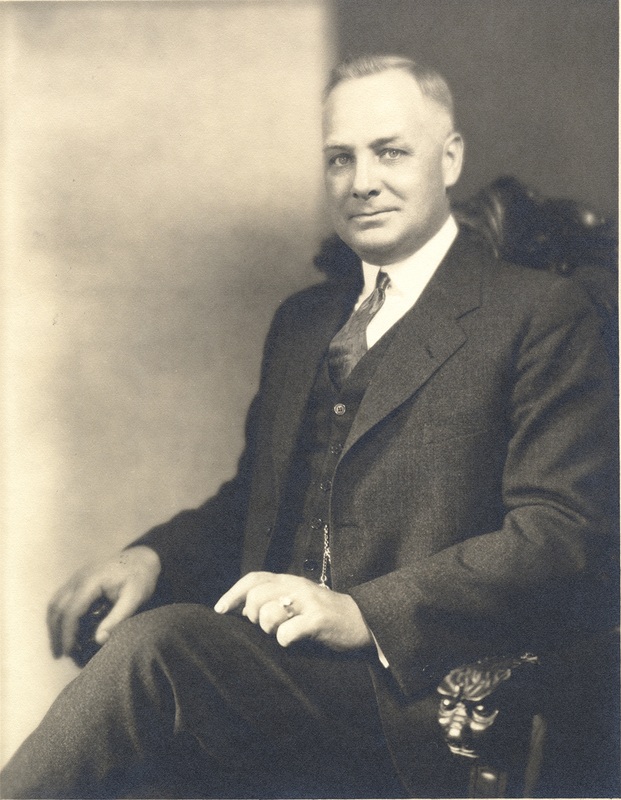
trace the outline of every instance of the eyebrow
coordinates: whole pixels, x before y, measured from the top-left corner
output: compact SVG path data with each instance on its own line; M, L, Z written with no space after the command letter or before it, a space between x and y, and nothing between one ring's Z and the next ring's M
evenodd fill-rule
M376 149L387 145L396 143L401 141L402 137L398 135L378 138L370 143L371 149ZM352 146L348 145L335 143L329 143L324 148L324 152L330 150L339 149L346 150L350 150Z
M402 141L402 137L395 135L396 136L385 137L374 140L371 144L371 147L374 149L390 144L396 143Z

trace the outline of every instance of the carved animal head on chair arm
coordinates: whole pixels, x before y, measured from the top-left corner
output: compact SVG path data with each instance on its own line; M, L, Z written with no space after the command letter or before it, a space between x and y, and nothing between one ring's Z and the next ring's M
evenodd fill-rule
M537 656L526 654L520 657L487 659L453 669L436 688L440 696L438 714L438 720L447 744L454 755L471 759L484 758L493 753L494 761L512 757L505 749L512 748L523 726L530 726L536 703L532 690L532 671L538 664Z

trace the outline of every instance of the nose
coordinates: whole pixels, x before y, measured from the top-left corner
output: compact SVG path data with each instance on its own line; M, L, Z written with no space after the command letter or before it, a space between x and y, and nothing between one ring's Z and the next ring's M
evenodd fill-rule
M463 735L468 726L469 719L465 707L460 703L456 708L451 718L446 734L447 738L454 739L454 740L462 738Z
M373 162L371 158L367 156L359 156L356 160L352 186L352 195L357 199L367 200L368 198L379 195L380 190L378 175Z

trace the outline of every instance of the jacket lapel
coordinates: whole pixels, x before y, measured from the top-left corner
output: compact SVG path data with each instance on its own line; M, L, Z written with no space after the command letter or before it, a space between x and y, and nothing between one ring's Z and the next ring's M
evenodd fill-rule
M343 455L369 430L415 393L466 341L466 336L459 322L459 318L480 305L482 267L480 250L462 233L457 239L415 305L398 324L398 329L366 391L351 428L343 450Z

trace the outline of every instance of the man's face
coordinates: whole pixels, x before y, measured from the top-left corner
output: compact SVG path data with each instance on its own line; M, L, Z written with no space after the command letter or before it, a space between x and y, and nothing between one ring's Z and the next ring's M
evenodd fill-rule
M437 232L447 218L450 209L446 189L457 181L461 168L463 149L461 137L453 131L450 116L444 108L422 94L415 79L405 71L397 69L339 83L328 97L324 110L324 168L329 207L337 233L363 260L376 265L386 265L401 260L415 252Z

